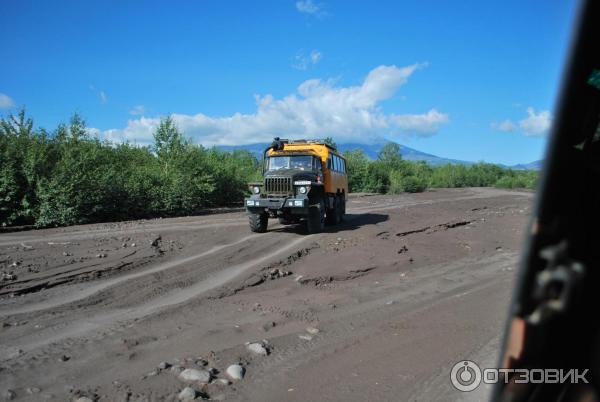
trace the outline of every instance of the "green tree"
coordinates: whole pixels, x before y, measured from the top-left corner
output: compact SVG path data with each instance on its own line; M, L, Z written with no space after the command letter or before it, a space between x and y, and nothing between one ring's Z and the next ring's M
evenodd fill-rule
M184 151L189 142L185 139L178 129L172 117L168 116L168 117L161 118L159 125L155 131L154 136L155 143L154 146L154 150L163 167L164 172L168 174L169 169L173 161L177 160Z
M323 140L325 144L327 144L331 146L332 147L337 149L337 145L331 136L328 136Z
M378 154L377 160L387 165L391 169L399 169L402 165L402 157L400 151L400 147L397 143L391 142L387 142L382 148Z
M370 162L368 158L362 149L357 149L344 152L344 156L347 164L347 169L349 188L349 192L362 192L366 191L366 184L368 181L368 166Z

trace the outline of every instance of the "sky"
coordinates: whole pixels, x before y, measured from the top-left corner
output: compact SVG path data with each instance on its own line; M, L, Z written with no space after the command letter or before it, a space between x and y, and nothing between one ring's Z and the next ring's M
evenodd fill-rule
M385 139L445 158L513 164L542 159L576 10L576 1L360 1L306 0L208 1L60 1L0 0L0 46L3 55L0 65L0 116L6 116L24 106L37 126L51 130L77 112L84 117L92 134L114 142L127 141L142 145L151 143L153 131L162 117L171 115L186 136L203 145L239 145L270 141L275 135L284 138L332 138L339 143L369 143Z

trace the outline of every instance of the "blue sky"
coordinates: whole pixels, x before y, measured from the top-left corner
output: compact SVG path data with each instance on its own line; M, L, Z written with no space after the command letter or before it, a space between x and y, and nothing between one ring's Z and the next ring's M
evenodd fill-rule
M290 138L332 136L339 142L368 142L383 137L423 151L450 158L511 164L532 161L542 157L576 6L575 1L454 1L387 2L295 0L253 1L15 1L2 0L0 19L0 45L4 53L0 68L0 114L5 115L24 105L40 127L51 129L75 112L82 114L94 134L115 141L148 143L160 116L172 114L184 133L204 145L253 143L266 140L276 134Z

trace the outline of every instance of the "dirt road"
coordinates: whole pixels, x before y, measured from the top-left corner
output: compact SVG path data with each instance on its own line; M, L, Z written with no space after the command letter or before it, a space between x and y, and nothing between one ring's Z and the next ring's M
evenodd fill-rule
M211 385L190 384L206 399L233 401L324 401L475 400L485 395L486 388L467 395L453 389L448 376L453 364L466 358L493 366L508 305L524 229L531 213L532 193L483 188L438 190L413 195L353 197L349 204L346 222L321 234L306 236L299 227L283 227L270 219L268 234L250 234L244 211L194 217L104 224L0 234L0 397L12 396L16 400L74 400L83 396L102 401L146 401L175 400L186 384L177 376L183 368L213 369ZM238 362L245 368L245 378L225 385L227 367ZM265 356L248 350L246 342L259 342L269 353Z

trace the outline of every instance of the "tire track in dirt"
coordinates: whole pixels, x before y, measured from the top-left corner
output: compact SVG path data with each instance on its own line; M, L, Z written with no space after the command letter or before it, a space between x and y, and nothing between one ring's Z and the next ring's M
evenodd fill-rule
M18 340L19 348L25 352L69 338L78 337L100 329L105 331L117 323L124 325L124 321L143 318L166 308L184 303L218 287L222 286L248 270L278 256L312 238L312 236L304 236L295 239L272 252L246 262L234 265L210 275L205 279L183 289L177 289L147 302L130 308L116 310L86 318L65 326L59 331L42 339L27 342L22 338ZM191 256L186 259L171 262L168 268L163 264L155 269L165 269L200 258L199 256ZM10 357L9 345L1 345L0 350L0 359L4 360ZM252 235L238 240L235 244L243 243ZM231 247L234 243L218 247L222 248ZM57 305L64 305L65 298ZM46 303L43 309L50 308ZM103 284L104 288L108 284ZM87 289L88 292L93 289Z
M172 231L178 231L219 228L219 227L240 226L247 224L246 219L241 218L234 220L229 220L226 222L215 222L211 223L202 221L193 223L173 224L154 225L145 227L133 228L107 229L68 232L60 234L49 235L41 237L33 237L25 235L15 236L4 236L4 238L10 240L0 241L0 247L5 246L18 245L22 243L59 242L64 242L91 239L104 236L127 235L139 233L149 233L161 231L165 232Z
M19 308L13 308L9 310L0 310L0 316L21 314L50 309L84 299L109 288L134 279L153 274L195 261L199 259L216 253L224 249L236 246L247 241L252 238L256 237L256 235L249 235L231 243L215 246L204 252L181 259L172 260L142 271L136 272L110 279L73 293L67 296L61 296L38 303L26 305Z

